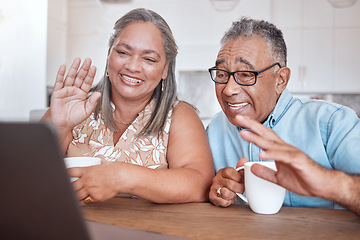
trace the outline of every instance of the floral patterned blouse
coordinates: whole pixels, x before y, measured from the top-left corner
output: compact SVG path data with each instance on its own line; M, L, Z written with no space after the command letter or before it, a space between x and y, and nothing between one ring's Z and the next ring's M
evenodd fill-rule
M125 131L120 138L118 142L114 145L113 138L113 132L105 126L105 125L100 115L96 121L93 113L87 120L77 126L72 130L73 139L68 148L67 152L67 156L87 156L98 157L102 159L102 163L119 161L143 166L154 169L159 168L168 168L166 156L171 118L174 107L169 111L165 125L164 130L161 134L153 136L137 136L148 121L155 105L155 101L151 101L132 123ZM174 106L178 103L176 102Z

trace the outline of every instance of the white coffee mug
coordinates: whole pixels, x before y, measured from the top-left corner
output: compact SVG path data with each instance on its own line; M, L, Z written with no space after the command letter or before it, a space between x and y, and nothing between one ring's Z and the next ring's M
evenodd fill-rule
M275 162L271 161L266 161L262 162L246 162L243 167L236 168L237 171L244 169L245 179L245 187L246 197L242 194L236 193L239 197L248 203L252 211L256 213L263 214L274 214L278 212L282 206L285 196L286 189L278 185L265 180L258 177L253 174L251 170L251 166L256 163L267 167L272 169L276 171L276 167Z
M97 165L101 164L101 160L100 158L92 157L68 157L63 159L67 168L78 167L85 167ZM74 177L70 178L72 182L78 179L79 178L72 178Z

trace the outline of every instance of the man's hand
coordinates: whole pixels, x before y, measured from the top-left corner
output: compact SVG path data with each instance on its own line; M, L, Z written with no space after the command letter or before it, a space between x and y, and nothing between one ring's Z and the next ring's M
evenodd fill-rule
M213 182L209 192L209 198L212 203L217 206L226 207L236 202L238 198L235 192L244 193L243 169L238 173L233 167L228 167L219 170L213 180ZM238 161L236 168L237 167L243 166L247 159L243 158Z
M330 170L323 167L318 164L297 148L284 142L279 136L270 129L255 121L247 117L242 116L238 116L236 120L240 126L250 130L243 130L239 133L243 139L256 145L264 150L259 155L260 158L266 160L275 160L277 168L277 172L257 164L254 164L251 169L253 173L259 177L277 184L293 192L301 195L310 196L324 197L328 194L326 192L330 186L329 185L331 178Z

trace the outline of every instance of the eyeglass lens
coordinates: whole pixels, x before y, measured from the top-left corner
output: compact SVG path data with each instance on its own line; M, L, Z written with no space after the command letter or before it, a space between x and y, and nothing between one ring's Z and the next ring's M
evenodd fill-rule
M255 73L253 72L241 71L243 72L237 72L230 74L233 75L234 75L237 81L243 84L251 84L255 82ZM212 69L211 72L212 79L216 82L221 83L227 83L230 77L228 72L221 70Z

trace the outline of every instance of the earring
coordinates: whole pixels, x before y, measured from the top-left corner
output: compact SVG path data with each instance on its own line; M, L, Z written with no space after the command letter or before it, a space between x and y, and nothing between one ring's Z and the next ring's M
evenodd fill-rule
M162 86L161 91L164 91L164 80L162 78Z
M109 74L107 70L106 73L106 77L109 77Z

